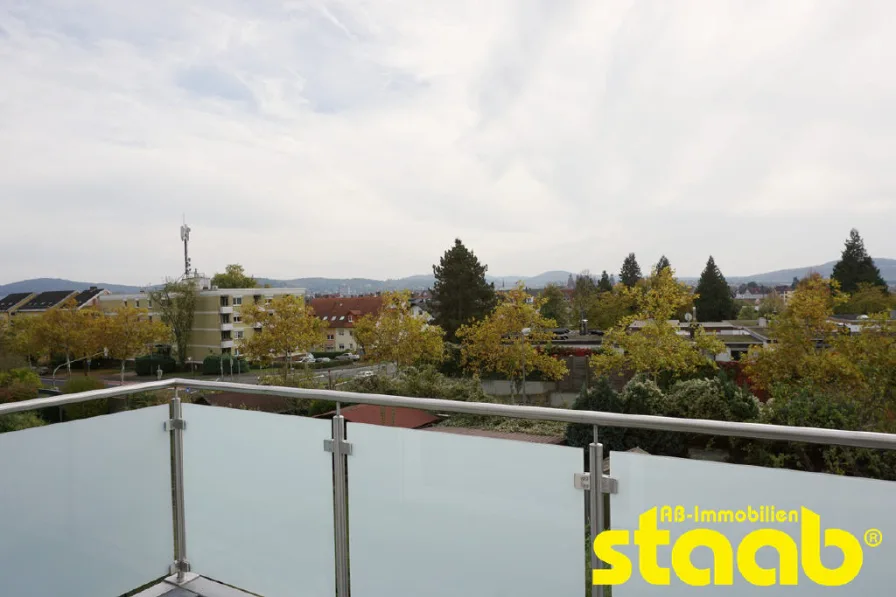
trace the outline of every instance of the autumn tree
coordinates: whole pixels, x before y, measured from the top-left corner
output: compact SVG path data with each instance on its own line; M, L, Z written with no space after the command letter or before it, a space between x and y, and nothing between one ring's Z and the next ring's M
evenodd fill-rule
M835 280L827 280L816 273L800 283L783 313L770 323L769 334L773 344L751 349L746 361L748 374L755 386L765 390L787 390L791 395L803 390L811 393L844 396L860 401L867 407L877 410L880 417L886 417L886 410L896 408L896 324L883 314L862 322L860 330L852 333L829 319L837 307L847 300Z
M63 304L41 314L30 333L34 334L30 341L43 346L49 355L63 355L69 376L71 375L71 362L86 359L97 355L103 351L102 314L94 308L81 309L74 299L69 299Z
M544 302L541 308L541 315L548 319L554 320L558 326L567 326L570 322L570 304L561 288L554 284L549 284L544 288L541 296Z
M34 360L39 360L48 355L47 348L42 339L39 328L41 321L41 317L17 317L10 321L6 328L6 345L9 351L26 359L29 364Z
M855 291L850 295L848 300L837 307L835 311L842 314L858 314L869 315L884 312L891 308L892 305L896 304L896 300L881 287L867 282L861 282Z
M771 292L761 299L759 306L758 312L761 317L767 317L774 316L785 311L786 305L784 298L773 289Z
M597 288L593 279L587 270L576 276L575 283L571 299L572 316L578 319L585 318L590 320L592 315L594 315L598 296Z
M106 316L103 322L102 331L105 346L110 357L121 361L121 381L124 382L125 364L128 359L136 358L143 350L149 351L155 343L166 341L170 336L171 332L167 325L160 321L150 321L147 309L139 308L125 305L117 308Z
M625 259L620 270L620 282L630 288L634 287L642 278L642 273L634 253L630 253Z
M698 321L719 321L729 319L736 315L736 305L727 281L715 263L714 258L710 256L702 273L696 289L697 298L694 299Z
M211 280L211 284L219 288L256 288L258 284L254 277L246 275L243 266L238 264L230 264L225 267L225 272L215 274Z
M354 324L354 334L364 350L365 357L376 363L395 363L399 369L421 363L436 363L441 361L444 354L443 331L440 327L428 324L424 319L413 314L410 307L410 291L384 292L382 308L378 312L365 315Z
M195 280L189 279L166 281L161 288L149 292L148 296L155 305L155 309L160 315L162 322L169 327L175 341L178 363L183 367L187 357L187 348L192 330L199 290Z
M495 306L497 299L493 284L487 282L485 278L487 266L480 263L475 254L464 246L460 239L456 239L454 246L443 254L439 264L433 266L435 282L432 292L432 303L435 309L435 323L444 330L448 339L453 341L460 326L485 317Z
M671 268L666 268L653 275L648 284L641 284L633 288L625 287L618 288L619 296L633 303L636 313L621 318L619 322L604 334L601 352L591 357L591 365L598 376L627 370L647 374L655 380L663 373L679 376L694 372L704 366L715 366L714 356L724 351L724 344L712 336L707 335L699 325L693 329L692 337L680 336L678 326L670 322L671 318L692 300L691 292L686 285L677 281ZM637 322L637 329L629 329Z
M547 379L559 379L568 372L566 363L547 354L542 347L549 345L552 338L552 329L556 327L556 322L543 316L540 311L544 301L536 298L530 303L526 300L530 298L521 283L504 295L502 302L484 319L461 327L458 331L458 337L462 340L461 357L463 365L469 370L477 374L484 372L494 372L505 376L513 382L514 386L524 388L525 374L539 370Z
M267 364L283 358L283 376L284 382L288 380L293 355L310 351L314 347L325 343L327 324L315 315L312 308L306 304L303 298L289 295L281 295L273 298L269 306L244 304L241 313L244 323L255 330L239 346L240 352L248 358Z
M886 291L887 286L873 260L864 247L864 242L856 229L851 229L850 237L846 242L840 260L834 265L832 278L838 282L841 292L852 293L859 289L860 284L866 284L879 287Z

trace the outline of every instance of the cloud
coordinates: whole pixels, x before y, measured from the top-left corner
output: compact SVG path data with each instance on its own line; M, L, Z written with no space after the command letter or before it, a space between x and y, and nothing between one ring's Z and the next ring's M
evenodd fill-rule
M423 272L460 236L498 274L562 269L616 270L627 252L636 251L644 267L666 253L681 274L697 274L710 252L729 276L835 259L850 227L857 226L875 256L896 256L896 173L890 164L896 145L893 19L896 5L839 1L683 1L679 2L555 0L433 1L329 0L120 3L111 1L14 0L0 18L0 174L0 249L4 253L0 282L44 275L140 284L179 272L182 253L176 232L183 212L192 226L192 263L211 274L236 261L258 276L295 277L308 275L394 277Z

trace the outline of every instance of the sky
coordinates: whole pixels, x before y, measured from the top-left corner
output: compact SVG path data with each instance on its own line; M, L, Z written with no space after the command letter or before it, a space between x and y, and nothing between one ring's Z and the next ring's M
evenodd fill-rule
M184 215L191 228L192 265L208 276L236 261L254 276L284 279L309 276L391 278L427 273L458 237L497 275L534 275L550 269L616 271L629 251L647 268L665 253L680 276L698 275L710 254L729 277L836 260L852 227L858 228L874 257L896 257L896 34L896 4L887 0L612 0L195 0L0 0L0 284L39 276L127 284L155 283L184 269L179 230Z

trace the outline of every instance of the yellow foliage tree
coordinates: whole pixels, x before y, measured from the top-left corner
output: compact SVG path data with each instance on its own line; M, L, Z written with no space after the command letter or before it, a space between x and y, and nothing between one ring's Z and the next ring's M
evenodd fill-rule
M43 346L48 354L65 356L69 377L71 374L71 362L90 358L102 352L104 347L103 314L94 308L81 309L73 299L69 299L66 303L41 314L32 331L35 335L33 341Z
M300 297L288 295L274 297L267 309L261 304L244 304L241 313L244 322L255 330L238 346L241 353L250 359L267 364L283 358L283 377L285 382L288 378L293 355L309 351L325 341L326 323L314 315L313 309Z
M559 379L569 371L565 362L546 353L541 346L549 346L552 338L552 329L556 327L556 322L541 315L542 300L530 297L521 284L505 294L496 309L484 319L461 327L457 334L461 341L461 361L466 368L476 374L483 372L495 372L506 376L518 387L524 387L526 372L539 371L548 379Z
M756 386L769 390L776 386L803 387L816 392L846 396L874 402L876 406L892 409L896 384L896 325L882 313L862 322L860 332L853 333L829 319L837 308L849 299L839 291L838 283L816 274L800 282L783 313L770 323L769 334L772 343L763 347L753 347L747 357L746 372Z
M410 291L383 293L383 306L378 313L364 315L354 324L354 330L357 340L364 349L365 357L376 363L394 363L401 368L425 362L440 362L444 357L443 331L439 326L431 325L410 311Z
M671 268L666 267L656 272L644 283L631 287L616 288L613 292L619 292L621 300L634 306L635 313L621 318L618 323L604 334L602 352L591 357L591 365L596 374L601 375L627 370L639 373L646 373L655 379L663 372L678 376L693 372L705 365L715 366L714 356L725 350L724 344L713 336L707 334L698 326L692 327L690 336L682 336L679 327L669 321L693 303L695 297L686 285L677 281ZM637 321L638 330L629 330Z
M40 317L18 317L8 322L6 329L7 344L12 352L25 358L30 363L32 359L40 360L48 353L39 333Z
M121 306L111 313L104 319L102 332L105 347L108 351L108 357L121 360L121 380L124 381L125 365L126 360L137 357L140 352L148 349L154 344L170 338L171 334L170 328L160 321L150 321L147 309L130 306Z

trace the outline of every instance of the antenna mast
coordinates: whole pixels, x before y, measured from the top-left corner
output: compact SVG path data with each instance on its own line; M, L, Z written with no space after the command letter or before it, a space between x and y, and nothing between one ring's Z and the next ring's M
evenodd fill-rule
M191 262L188 253L188 249L189 237L191 229L186 224L184 214L183 219L183 223L180 229L180 237L184 244L184 257L185 277L189 279Z

